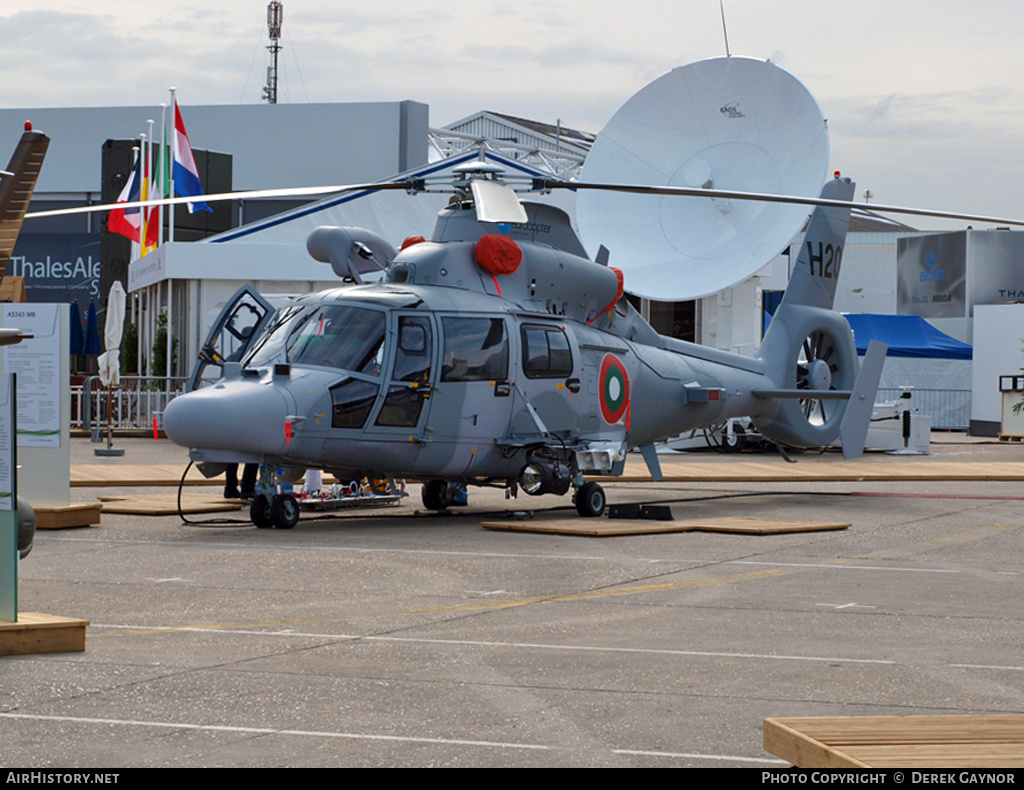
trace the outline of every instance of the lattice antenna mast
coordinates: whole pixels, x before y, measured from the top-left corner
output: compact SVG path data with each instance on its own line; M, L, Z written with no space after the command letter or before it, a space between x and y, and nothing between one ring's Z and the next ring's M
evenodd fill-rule
M278 55L282 48L280 44L281 30L283 19L283 3L274 0L268 4L267 15L267 22L271 44L267 48L271 55L271 65L267 67L267 82L263 92L263 98L270 104L276 104L278 100Z

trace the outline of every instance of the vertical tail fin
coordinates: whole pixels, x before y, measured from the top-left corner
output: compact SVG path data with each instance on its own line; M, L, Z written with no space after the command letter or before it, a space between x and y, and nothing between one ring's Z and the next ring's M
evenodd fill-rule
M763 339L757 356L765 362L765 370L780 390L791 394L777 399L773 410L755 420L757 427L768 437L792 446L823 446L837 438L847 401L796 396L797 391L850 390L857 376L859 365L851 331L846 319L832 310L851 210L844 207L817 207L812 214L808 229L782 301ZM851 201L856 187L849 179L837 177L824 185L821 198Z
M44 133L32 131L30 124L26 123L26 130L13 154L7 169L11 172L0 177L0 275L5 274L27 210L50 140Z

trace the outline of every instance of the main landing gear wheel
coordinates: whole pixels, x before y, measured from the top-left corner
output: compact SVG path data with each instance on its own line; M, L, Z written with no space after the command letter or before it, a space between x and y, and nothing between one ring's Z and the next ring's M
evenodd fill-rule
M274 526L271 510L271 504L265 495L260 494L255 497L250 506L250 518L252 522L257 528L264 529L268 529Z
M603 514L606 503L605 493L600 485L594 482L587 482L576 491L575 504L579 515L583 517L599 517Z
M722 438L722 448L724 452L732 453L733 452L740 452L746 448L747 444L747 439L745 430L742 425L737 424L733 426L732 437L727 430L723 431Z
M447 481L439 479L429 481L423 485L421 494L423 505L429 510L443 510L448 507L450 503L448 495L448 485Z
M270 509L270 514L271 520L274 526L279 529L292 529L297 523L299 519L300 509L297 501L292 495L286 494L279 494L274 497Z

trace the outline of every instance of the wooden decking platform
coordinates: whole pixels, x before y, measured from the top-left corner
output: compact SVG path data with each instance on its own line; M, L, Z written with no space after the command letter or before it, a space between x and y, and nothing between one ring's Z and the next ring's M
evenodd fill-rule
M86 648L86 627L90 624L87 620L37 613L21 612L16 623L0 621L0 656L66 652L83 652Z
M889 457L852 461L832 457L804 459L792 465L779 458L761 461L723 460L714 461L668 460L662 455L660 464L667 482L839 482L940 480L959 481L1024 481L1024 462L939 461ZM71 465L69 482L74 487L146 486L178 486L185 468L182 464L129 464L112 463ZM642 460L630 458L624 476L592 478L602 482L650 482L651 478ZM186 485L223 486L223 477L205 478L194 466L188 473ZM325 474L324 482L329 484L334 479Z
M942 461L885 456L868 459L845 461L838 457L811 458L803 457L796 463L787 463L779 458L762 461L719 461L715 462L667 461L661 456L661 466L666 480L672 482L788 482L811 481L834 482L951 480L972 480L1005 481L1024 480L1024 462ZM623 477L603 479L637 483L651 479L642 461L630 459Z
M177 493L169 493L134 495L100 496L103 512L136 515L177 515L179 511L179 503ZM213 494L204 494L182 493L180 500L181 513L190 514L237 511L248 507L248 503L239 499L228 500Z
M763 745L766 750L801 768L1024 768L1024 715L944 715L940 716L889 716L794 718L764 718Z
M178 486L185 471L185 465L171 464L93 464L71 465L70 470L70 486L75 487L165 486ZM186 485L224 485L224 477L205 478L193 465L186 478Z

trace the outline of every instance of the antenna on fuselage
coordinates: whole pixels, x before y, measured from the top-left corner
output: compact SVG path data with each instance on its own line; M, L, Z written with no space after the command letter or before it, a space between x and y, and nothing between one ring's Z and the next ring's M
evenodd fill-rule
M720 0L720 7L725 47L725 51L726 57L731 57L728 39L726 19L724 9L724 0Z

